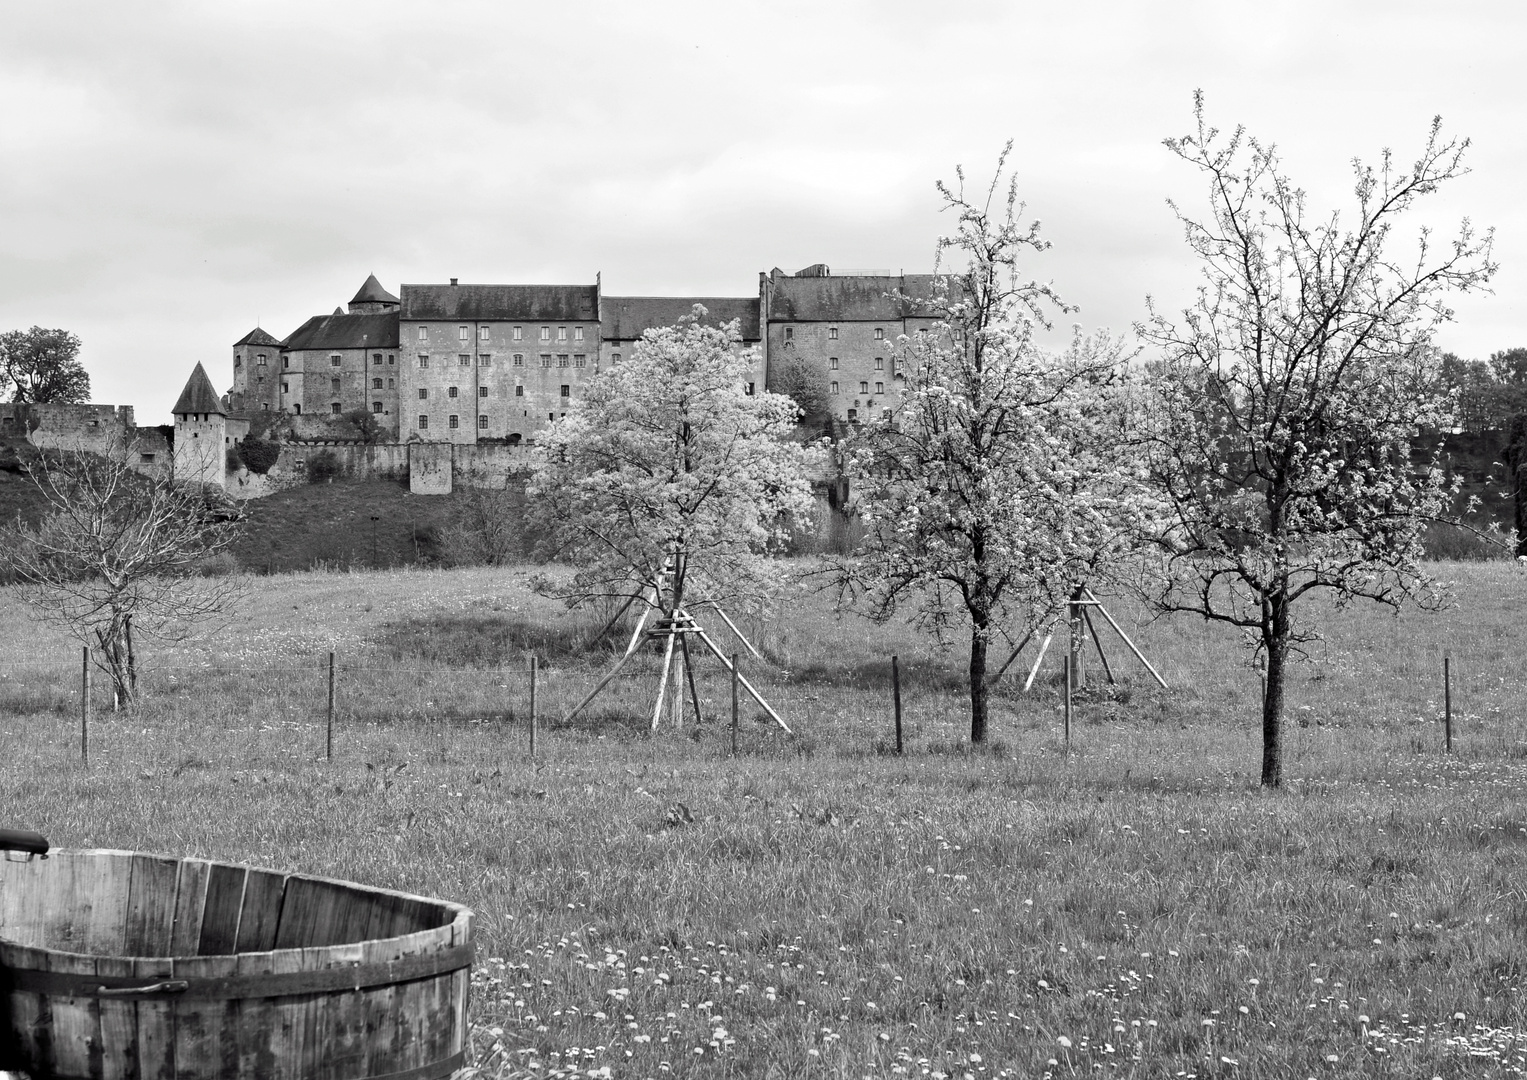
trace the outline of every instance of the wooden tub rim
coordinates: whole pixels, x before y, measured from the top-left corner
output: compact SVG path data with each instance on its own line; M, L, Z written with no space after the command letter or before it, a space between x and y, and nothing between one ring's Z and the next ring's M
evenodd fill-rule
M471 966L473 910L462 904L343 879L274 871L244 863L116 849L55 849L46 857L75 856L140 857L182 863L191 861L302 880L359 892L429 905L452 917L440 926L403 934L339 944L229 953L160 956L86 953L23 944L0 933L0 992L15 991L94 997L124 997L129 1000L158 999L207 1000L281 997L367 988L433 978ZM101 961L111 964L134 962L169 964L175 974L144 977L96 975L92 970ZM261 974L213 974L196 969L223 969L229 966L275 969ZM400 953L399 959L366 961L365 952ZM306 962L325 963L319 969Z

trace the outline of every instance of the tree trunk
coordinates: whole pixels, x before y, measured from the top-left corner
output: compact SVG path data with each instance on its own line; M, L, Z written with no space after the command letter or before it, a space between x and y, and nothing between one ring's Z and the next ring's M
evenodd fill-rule
M1527 482L1527 444L1527 414L1515 414L1509 421L1508 442L1503 455L1509 468L1515 513L1514 518L1516 544L1515 553L1518 557L1527 556Z
M1263 787L1278 788L1281 784L1282 747L1281 736L1281 723L1284 706L1284 694L1289 635L1290 630L1286 598L1277 595L1270 603L1269 619L1264 625L1264 643L1267 655L1266 687L1262 710L1263 755L1261 781Z
M973 613L969 671L971 710L971 723L970 740L972 744L983 744L986 740L988 709L988 692L986 682L987 656L987 619L984 613Z

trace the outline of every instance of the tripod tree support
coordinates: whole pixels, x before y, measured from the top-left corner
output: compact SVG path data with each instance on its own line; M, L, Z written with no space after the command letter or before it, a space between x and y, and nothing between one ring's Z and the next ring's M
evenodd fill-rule
M1162 689L1171 689L1166 681L1115 620L1103 604L1089 588L1083 586L1077 590L1067 605L1067 625L1071 635L1072 648L1067 655L1075 656L1079 637L1084 641L1086 635L1090 635L1097 650L1110 683L1116 681L1112 667L1102 646L1099 634L1086 608L1095 607L1114 631ZM1054 636L1053 624L1041 643L1040 649L1023 687L1024 693L1031 689ZM991 682L996 682L1038 632L1031 629L993 677ZM1066 666L1068 681L1081 667L1074 661Z

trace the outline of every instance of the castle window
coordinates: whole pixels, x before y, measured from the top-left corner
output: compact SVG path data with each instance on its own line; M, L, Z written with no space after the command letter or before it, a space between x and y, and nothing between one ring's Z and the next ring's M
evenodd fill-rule
M458 415L453 414L448 417L448 427L453 430L458 429L459 427L459 419Z
M395 379L390 377L387 380L387 387L389 390L395 388Z
M524 367L524 355L521 353L515 353L513 356L512 365L515 367Z
M557 342L565 342L567 339L567 328L565 327L558 327L557 332Z
M257 384L263 384L265 380L265 375L257 375L256 380Z
M621 352L614 352L612 355L612 362L616 364L620 363L621 359Z
M294 406L294 411L295 415L301 415L302 408L301 403L295 403Z
M330 355L330 361L331 367L340 367L342 364L342 356L337 354Z
M282 365L283 369L289 369L290 365L291 357L282 357Z
M387 357L387 362L389 366L394 365L395 361L395 355L390 353L389 353Z
M784 328L784 340L787 342L793 341L793 327L788 326Z
M263 367L267 366L266 361L266 354L258 354L256 365L258 367Z
M458 340L465 341L469 340L469 327L463 325L458 327Z
M562 384L560 387L560 397L564 399L570 398L570 384Z
M488 426L488 417L485 415L479 415L477 419L477 425L479 429L486 430Z
M542 368L550 368L552 365L552 354L540 354L540 362Z
M558 354L557 359L557 366L560 368L566 368L569 363L569 358L568 354Z
M581 343L584 339L584 328L580 326L574 328L574 340Z
M428 329L424 326L420 326L418 329L417 337L419 341L428 341Z
M488 395L488 386L478 386L478 396L485 399Z
M264 402L262 405L262 411L266 412L270 411L270 406L268 402Z
M417 425L419 430L428 430L428 414L419 414L417 420Z
M515 387L515 397L524 397L524 386L518 383Z
M829 340L838 340L838 327L830 327L828 332Z
M454 399L458 397L458 387L454 386L450 386L448 389L448 398Z
M242 361L240 357L236 355L234 359L234 367L237 371L242 365Z
M383 403L380 401L372 401L372 410L373 414L381 414L383 411Z
M839 361L837 357L829 357L829 370L838 370L839 365Z
M875 394L884 394L884 386L883 382L876 381L875 386Z
M851 422L857 421L857 409L853 408L849 408L847 411L847 419Z
M372 388L376 390L381 390L383 387L383 380L380 378L374 378L372 381Z
M514 326L512 332L512 340L517 342L522 340L522 327L518 326Z
M839 394L839 383L835 381L830 383L830 393L834 395Z
M340 385L341 381L339 378L331 378L331 391L339 391L341 387Z
M337 401L331 403L331 414L336 416L341 415L342 411L341 403Z
M860 394L868 394L869 391L868 386L868 382L861 381L860 386Z
M874 340L884 340L884 333L883 328L878 327L874 329Z
M287 381L283 380L281 384L281 391L284 395L289 392L289 385Z
M485 325L478 327L478 335L480 341L486 341L490 340L490 327Z
M749 382L747 386L746 392L748 396L754 395L755 391L755 383Z
M154 452L142 452L140 455L140 463L147 464L151 464L155 462L156 456Z
M574 367L582 368L586 366L586 358L585 354L574 354Z
M418 396L420 400L427 400L428 396L428 388L421 387L418 391Z
M379 366L382 364L383 358L381 353L375 353L373 356L373 366Z
M481 354L478 359L479 361L479 365L483 367L492 367L492 358L491 354Z
M548 412L548 421L555 421L556 417L555 412Z
M472 364L472 358L470 354L458 354L459 366L466 367L470 367Z
M543 326L540 328L539 339L542 342L549 342L551 339L551 332L549 327Z
M884 371L884 357L875 357L875 371Z
M428 369L430 365L429 360L429 356L426 354L419 354L418 358L419 368L422 369Z

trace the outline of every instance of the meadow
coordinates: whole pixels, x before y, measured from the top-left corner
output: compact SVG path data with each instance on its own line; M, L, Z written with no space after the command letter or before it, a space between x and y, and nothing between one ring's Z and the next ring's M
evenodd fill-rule
M752 1077L1483 1077L1527 1075L1527 695L1517 630L1527 571L1510 562L1441 565L1458 602L1439 614L1356 607L1322 614L1327 637L1293 673L1283 790L1259 789L1258 674L1232 634L1185 618L1152 622L1122 598L1109 607L1172 686L1164 692L1104 634L1120 683L1110 687L1094 659L1066 747L1061 738L1056 652L1028 694L1011 671L996 696L990 745L967 745L962 649L942 651L907 625L836 617L821 596L798 592L768 617L741 623L773 661L744 667L795 730L789 736L748 707L732 753L729 682L710 661L696 663L704 720L649 730L657 658L647 658L572 724L558 719L598 679L623 641L585 648L599 614L569 616L528 590L528 568L275 575L248 579L247 600L229 624L174 646L145 646L142 704L115 716L98 679L88 766L79 760L79 645L30 621L10 592L0 598L0 823L43 831L57 847L110 847L212 857L397 887L467 903L478 911L471 1076ZM527 751L528 656L543 658L538 755ZM901 666L907 747L894 754L888 658ZM1453 665L1454 753L1442 753L1442 655ZM333 760L324 758L328 651L338 670Z

